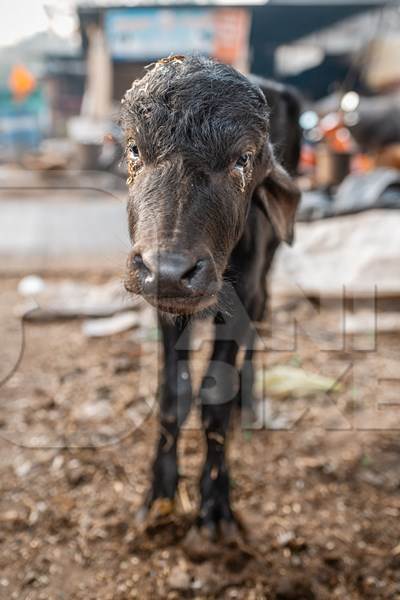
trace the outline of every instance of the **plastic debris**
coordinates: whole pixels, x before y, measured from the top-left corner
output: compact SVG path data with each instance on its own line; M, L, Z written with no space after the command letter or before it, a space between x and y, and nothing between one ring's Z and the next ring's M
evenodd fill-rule
M259 383L264 383L266 389L269 395L277 397L299 397L313 395L322 392L340 391L340 385L335 379L306 371L302 369L284 365L272 367L272 368L259 373L261 380Z
M97 285L79 281L65 280L55 283L47 283L40 278L33 275L24 278L19 282L18 289L19 293L31 301L29 305L18 307L19 314L24 314L26 319L41 321L66 318L93 317L107 317L123 311L129 310L141 304L141 298L129 296L123 288L120 280L111 280L106 283ZM34 309L32 309L32 301L34 301Z
M344 288L347 296L373 298L377 292L380 297L398 298L400 294L400 246L398 233L400 225L400 211L387 209L370 211L307 223L297 223L296 228L296 243L292 248L281 246L277 253L271 276L271 294L297 297L312 296L324 298L343 298Z
M139 325L140 321L140 315L132 311L118 314L108 318L85 320L82 326L83 333L88 337L101 337L108 336L128 330Z
M34 275L30 275L25 277L19 282L18 287L18 293L23 296L27 297L35 295L42 293L45 289L46 285L44 281L41 277Z

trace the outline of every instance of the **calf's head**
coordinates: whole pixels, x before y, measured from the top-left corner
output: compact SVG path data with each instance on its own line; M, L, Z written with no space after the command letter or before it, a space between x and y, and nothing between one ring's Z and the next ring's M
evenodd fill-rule
M268 134L268 109L265 98L260 89L232 68L204 58L169 57L155 64L142 79L135 81L122 100L121 121L125 137L129 193L128 208L129 230L133 248L128 261L126 288L133 293L141 294L161 311L177 314L194 313L211 306L217 302L229 256L244 230L251 199L255 194L265 208L279 236L290 242L298 193L286 172L275 162Z

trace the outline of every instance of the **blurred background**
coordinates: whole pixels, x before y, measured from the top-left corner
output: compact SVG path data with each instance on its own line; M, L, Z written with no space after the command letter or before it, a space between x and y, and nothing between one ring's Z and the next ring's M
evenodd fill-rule
M161 598L311 600L400 599L400 445L399 436L400 234L400 7L397 1L294 0L197 2L2 0L0 7L0 598L26 600ZM249 544L227 551L209 551L207 562L183 542L197 505L197 481L202 459L202 440L197 414L192 414L181 441L182 466L178 518L157 524L148 532L136 528L134 517L146 491L157 428L157 372L161 359L155 315L141 300L128 297L121 284L129 247L126 217L126 174L117 119L122 96L147 65L172 53L210 55L243 71L292 85L301 101L302 150L297 180L303 192L293 248L280 247L269 282L271 294L269 320L258 324L256 423L235 429L231 447L233 505L249 527ZM193 344L193 379L198 384L210 346L204 324L198 324Z
M118 170L111 142L104 145L104 135L116 133L114 124L121 97L134 79L142 75L147 64L171 53L197 53L212 56L243 71L279 80L296 86L303 99L303 115L301 121L305 133L302 171L315 175L319 183L328 184L339 179L352 168L368 169L370 160L399 163L395 148L391 157L375 156L398 141L399 45L400 14L397 3L379 1L329 2L280 1L244 3L163 3L71 2L11 1L2 2L0 82L0 163L37 170L63 168ZM329 168L327 156L316 158L323 147L325 151L347 155ZM373 131L380 117L380 131ZM322 169L324 173L315 173L313 167ZM369 124L362 123L366 118L368 112Z

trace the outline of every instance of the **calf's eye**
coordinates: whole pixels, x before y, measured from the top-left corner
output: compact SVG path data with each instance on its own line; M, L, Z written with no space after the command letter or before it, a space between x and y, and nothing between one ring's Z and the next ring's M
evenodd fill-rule
M131 160L135 160L139 159L139 150L136 144L132 143L128 145L128 158Z
M235 167L236 168L243 170L250 162L251 156L251 154L252 153L248 152L243 154L236 160Z

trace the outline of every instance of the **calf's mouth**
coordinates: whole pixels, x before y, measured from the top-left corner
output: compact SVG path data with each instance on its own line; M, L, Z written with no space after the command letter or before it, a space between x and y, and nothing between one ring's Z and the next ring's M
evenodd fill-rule
M159 311L177 315L186 315L195 314L211 308L217 303L217 295L199 295L201 294L189 297L174 297L168 296L164 297L156 296L143 296L147 301Z

